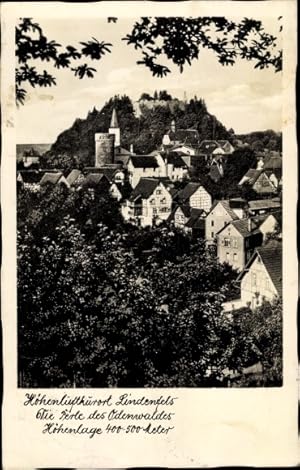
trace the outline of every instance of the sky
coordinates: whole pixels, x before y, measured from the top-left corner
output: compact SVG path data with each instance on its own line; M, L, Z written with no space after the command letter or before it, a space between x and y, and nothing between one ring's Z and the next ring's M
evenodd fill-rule
M186 91L187 100L196 96L205 100L209 112L217 117L228 129L233 128L236 133L244 133L266 129L281 130L281 86L282 74L269 69L264 70L254 69L254 63L240 60L233 66L225 67L219 64L216 57L212 51L201 50L197 61L192 62L192 66L186 66L183 73L170 63L166 62L172 73L163 78L155 78L145 66L135 64L141 57L141 53L121 39L131 30L136 18L119 18L117 23L109 23L103 18L93 18L83 21L71 18L67 21L60 19L33 19L41 25L46 36L65 46L70 44L74 46L93 37L113 44L112 53L106 55L99 61L93 61L89 64L98 70L93 79L87 78L80 80L74 77L71 71L52 69L53 73L57 80L57 86L35 89L28 87L28 96L25 104L17 109L17 143L53 143L61 132L70 127L76 118L84 118L93 107L100 109L109 98L117 94L127 94L133 101L138 100L143 91L153 95L155 90L166 90L174 97L183 99ZM264 18L264 24L266 31L276 34L278 29L277 18ZM44 62L36 65L41 72L45 67ZM51 72L50 66L46 69Z

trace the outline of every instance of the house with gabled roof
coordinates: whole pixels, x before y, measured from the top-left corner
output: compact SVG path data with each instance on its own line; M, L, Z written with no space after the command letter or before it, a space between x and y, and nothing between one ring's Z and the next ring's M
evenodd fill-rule
M228 263L235 269L241 271L252 255L255 248L262 245L263 241L263 235L251 218L243 219L233 220L227 224L216 234L217 244L217 255L219 263Z
M212 198L211 196L201 183L195 182L188 182L185 187L176 194L175 198L179 205L188 205L193 208L201 209L208 213L212 205Z
M238 186L242 186L246 184L250 186L256 193L261 194L271 194L276 192L276 188L268 176L268 175L264 169L250 169L242 178L238 184Z
M141 178L137 185L133 190L130 196L121 204L121 212L124 219L126 221L142 227L157 225L170 216L172 205L172 197L167 187L161 179L155 178Z
M255 308L259 306L265 301L272 301L274 298L282 295L282 246L281 242L275 241L270 241L267 245L256 248L253 254L242 271L238 276L237 281L240 285L240 292L241 304L245 306L247 305L251 308Z
M45 172L40 181L40 186L48 185L52 185L55 186L59 184L63 184L70 189L70 185L67 180L64 176L62 172L58 171L54 171L52 172Z
M157 156L149 155L135 155L130 157L128 162L127 167L129 182L134 189L139 182L141 178L157 178L166 176L165 173L165 168L162 162L160 166L158 161Z
M97 172L93 173L88 173L85 177L81 185L82 190L87 190L94 196L96 192L101 193L101 192L106 193L109 191L110 186L110 182L106 176L102 173Z
M168 219L168 221L173 223L175 227L182 229L186 229L185 228L190 220L189 226L192 226L192 220L194 221L199 217L203 218L206 216L206 212L201 209L192 208L188 205L183 205L179 206L177 205L172 211Z
M263 235L263 240L265 241L269 235L277 233L278 238L281 238L282 226L282 211L275 211L275 212L258 215L251 218L255 223Z
M67 178L66 178L70 186L71 187L78 186L83 182L84 178L84 174L80 171L82 170L74 169L68 174Z
M156 157L158 160L160 156L164 160L162 161L157 160L161 167L163 174L163 163L165 166L164 175L172 181L181 181L188 176L188 167L186 163L183 159L181 155L173 151L168 152L162 152L158 155Z
M109 191L112 197L118 201L122 201L129 198L130 195L132 191L132 188L129 182L125 181L124 183L113 182L110 187Z
M226 225L230 222L234 220L238 220L241 214L240 211L232 207L229 200L221 200L215 202L212 207L205 220L205 238L207 243L210 244L214 242L217 233Z
M276 197L275 198L269 199L265 199L253 200L248 202L248 207L249 213L251 216L260 214L269 213L280 210L281 206L280 198Z
M17 184L22 187L31 191L34 192L38 191L40 188L40 182L44 174L45 173L38 170L25 170L23 171L19 171L17 174Z

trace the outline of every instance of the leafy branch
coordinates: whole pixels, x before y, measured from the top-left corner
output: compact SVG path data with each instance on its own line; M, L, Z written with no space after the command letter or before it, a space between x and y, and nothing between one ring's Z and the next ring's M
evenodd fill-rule
M64 51L61 45L53 40L48 40L44 34L41 27L30 18L22 18L16 28L16 56L17 60L16 77L16 98L17 104L24 104L26 97L27 91L24 86L29 85L34 88L36 86L44 87L56 85L56 80L54 76L45 70L39 72L36 67L31 65L34 60L50 63L57 69L68 68L74 73L75 77L82 79L85 77L92 78L97 69L88 66L88 64L83 64L73 67L73 62L85 57L91 60L100 60L106 53L110 53L112 44L101 41L101 42L94 38L87 42L80 42L81 47L77 48L71 45L66 46Z
M215 53L220 64L225 65L234 65L238 58L256 62L254 67L262 69L272 67L277 72L282 70L282 51L277 49L277 37L265 32L261 21L245 18L239 24L222 17L208 17L190 18L174 17L170 18L164 17L143 17L140 21L136 22L131 33L122 39L129 45L133 45L135 49L142 51L143 58L137 62L148 67L154 76L164 76L171 72L169 68L158 63L157 59L167 58L183 71L186 64L191 65L192 61L199 58L201 48L210 49ZM282 31L281 25L278 33Z

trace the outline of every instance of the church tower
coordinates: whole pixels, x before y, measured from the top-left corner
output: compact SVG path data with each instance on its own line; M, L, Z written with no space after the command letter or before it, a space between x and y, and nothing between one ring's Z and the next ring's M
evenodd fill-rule
M115 140L114 143L115 147L120 147L120 130L118 122L117 113L115 108L113 108L113 109L110 126L109 130L109 134L113 134L115 136Z

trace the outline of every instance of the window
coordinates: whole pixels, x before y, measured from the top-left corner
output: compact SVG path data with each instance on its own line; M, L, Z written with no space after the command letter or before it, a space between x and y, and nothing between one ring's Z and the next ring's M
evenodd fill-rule
M230 254L228 251L226 254L226 260L228 261L230 258Z
M211 232L211 238L214 238L214 232Z
M233 239L233 248L237 248L238 246L237 240L235 239Z
M160 202L163 204L167 203L166 202L166 198L163 198L163 200L162 198Z
M233 256L233 261L237 261L237 253L234 253Z
M213 228L214 224L214 220L211 220L211 225Z
M256 286L257 284L257 278L256 273L252 273L252 286Z
M151 199L150 202L151 205L155 205L155 199Z
M230 247L230 239L229 238L225 238L224 241L224 246L229 247Z
M160 195L162 193L161 189L157 189L156 192L157 195Z

